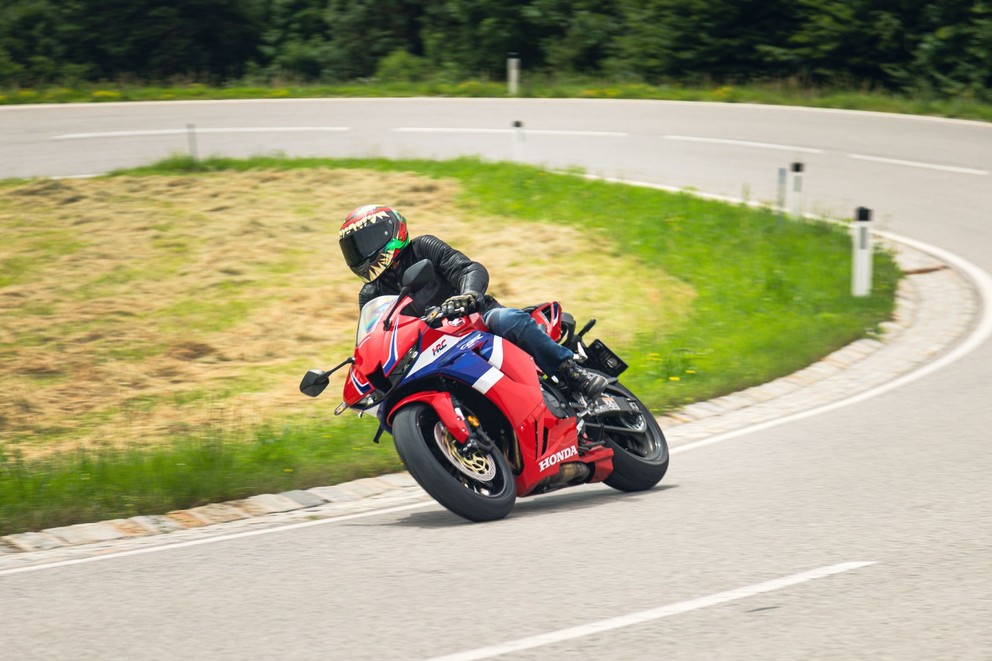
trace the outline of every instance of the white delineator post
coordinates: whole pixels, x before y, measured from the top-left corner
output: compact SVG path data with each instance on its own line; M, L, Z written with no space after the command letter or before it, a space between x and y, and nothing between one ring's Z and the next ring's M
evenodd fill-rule
M515 120L513 123L514 131L514 160L521 161L523 156L523 149L524 135L523 122L519 120Z
M802 182L804 166L802 162L793 162L790 168L792 175L792 185L789 197L789 214L796 218L801 217L802 209Z
M510 96L517 96L519 89L520 65L520 60L516 52L509 52L507 59L507 70L508 92Z
M787 183L787 172L786 168L778 168L778 175L777 202L777 209L780 215L785 212Z
M190 122L187 126L187 133L189 153L193 161L198 161L198 152L196 136L195 125Z
M853 247L852 270L852 294L856 297L864 297L870 294L872 282L872 246L870 230L872 212L868 208L858 207L855 212L855 219L852 225L852 241Z

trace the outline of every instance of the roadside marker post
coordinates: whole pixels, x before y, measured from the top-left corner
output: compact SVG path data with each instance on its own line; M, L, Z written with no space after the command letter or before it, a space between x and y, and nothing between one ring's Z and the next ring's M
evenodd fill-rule
M853 246L852 267L852 294L856 297L862 297L870 295L872 280L872 244L870 230L872 210L864 207L858 207L855 211L855 217L852 227L852 242Z
M778 175L777 200L777 208L779 216L785 213L787 185L787 168L778 168Z
M508 92L509 96L517 96L519 89L520 67L520 60L516 52L509 52L507 59L507 70Z
M796 218L801 217L802 211L802 184L804 165L802 162L793 162L790 167L792 178L792 185L790 193L789 208L789 214Z
M523 122L519 120L515 120L513 123L514 133L514 160L521 161L523 156L523 149L524 135Z
M190 122L187 126L187 133L189 153L193 161L198 161L198 157L197 142L195 130L195 125Z

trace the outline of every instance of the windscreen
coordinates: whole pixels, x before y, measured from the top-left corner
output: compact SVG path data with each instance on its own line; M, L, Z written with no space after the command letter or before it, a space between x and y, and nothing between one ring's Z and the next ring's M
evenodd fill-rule
M364 305L361 311L358 326L356 338L356 345L366 336L372 331L376 324L380 322L383 316L395 301L397 297L393 295L387 295L374 298Z

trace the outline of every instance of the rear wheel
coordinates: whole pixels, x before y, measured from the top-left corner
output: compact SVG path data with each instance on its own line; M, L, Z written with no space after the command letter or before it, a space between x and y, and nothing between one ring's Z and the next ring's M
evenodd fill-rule
M476 452L464 456L460 451L461 446L444 426L435 411L425 404L415 403L404 407L395 415L392 429L397 452L414 479L437 501L452 512L472 521L487 521L501 519L509 514L515 503L516 493L513 475L507 460L498 449L490 453Z
M607 485L619 490L630 492L649 489L657 484L666 473L669 463L669 452L667 442L660 427L645 405L630 391L618 382L608 385L604 394L619 399L626 399L636 408L637 412L607 414L586 419L586 430L593 440L604 440L614 452L613 463L614 471L604 480Z

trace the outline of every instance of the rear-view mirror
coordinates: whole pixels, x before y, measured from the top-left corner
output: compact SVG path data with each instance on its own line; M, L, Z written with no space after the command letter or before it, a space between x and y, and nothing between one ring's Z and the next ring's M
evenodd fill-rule
M402 280L403 287L413 291L421 289L433 281L434 277L434 269L432 264L429 260L425 259L416 263L405 271Z
M314 369L307 372L300 383L300 391L304 394L311 397L316 397L321 394L328 385L329 381L327 374L321 370Z

